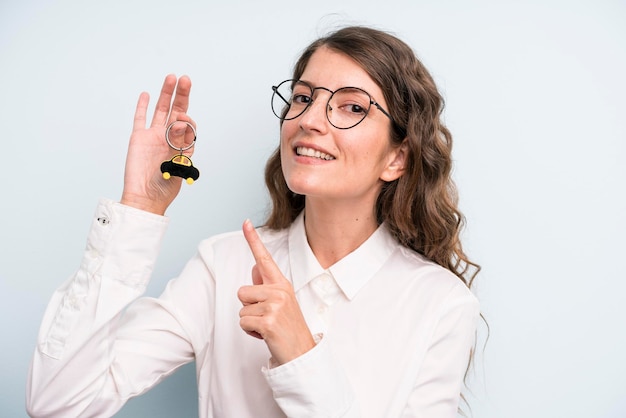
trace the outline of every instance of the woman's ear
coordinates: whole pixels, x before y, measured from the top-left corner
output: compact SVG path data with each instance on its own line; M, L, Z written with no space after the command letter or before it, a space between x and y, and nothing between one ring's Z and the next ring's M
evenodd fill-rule
M405 139L401 144L390 151L388 157L388 164L381 174L380 179L386 182L394 181L403 175L405 171L408 152L407 140Z

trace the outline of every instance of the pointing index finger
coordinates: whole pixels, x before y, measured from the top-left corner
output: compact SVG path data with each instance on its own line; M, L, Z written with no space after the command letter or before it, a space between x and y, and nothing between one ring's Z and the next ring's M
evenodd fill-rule
M258 268L264 283L277 282L276 277L282 277L282 274L278 268L271 255L262 242L250 220L246 220L242 227L244 235L254 257Z

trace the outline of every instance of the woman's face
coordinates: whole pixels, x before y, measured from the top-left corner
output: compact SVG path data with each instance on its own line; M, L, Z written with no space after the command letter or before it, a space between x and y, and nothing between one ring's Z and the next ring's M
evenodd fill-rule
M403 173L404 154L401 148L391 147L389 135L391 120L373 105L363 121L353 128L342 130L331 126L326 115L326 105L331 93L325 90L319 89L314 91L313 102L305 112L297 118L283 121L281 132L281 160L284 176L290 189L294 192L311 198L315 197L348 200L373 205L384 181L393 181ZM368 92L384 109L388 109L381 90L363 69L349 57L322 46L311 57L300 79L313 87L323 87L334 91L342 87L358 87Z

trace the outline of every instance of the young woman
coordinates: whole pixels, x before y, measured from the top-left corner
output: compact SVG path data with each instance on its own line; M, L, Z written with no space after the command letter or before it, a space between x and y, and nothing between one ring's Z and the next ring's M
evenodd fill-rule
M194 124L187 114L191 81L186 77L165 79L150 127L146 128L147 93L140 96L128 153L121 202L102 200L97 209L83 260L77 273L56 292L45 315L31 369L27 403L31 416L110 416L128 399L144 392L187 362L196 360L200 416L205 417L455 417L464 377L473 346L479 306L469 289L478 266L467 260L458 235L463 222L451 177L451 136L440 120L443 102L429 74L406 44L385 32L363 27L347 27L314 42L302 53L291 79L273 86L273 109L281 121L280 144L266 166L266 181L274 205L266 224L257 230L246 220L241 230L206 239L177 279L171 281L160 298L140 298L149 279L168 220L162 216L179 191L181 179L163 179L158 166L173 155L165 140L166 129L174 120Z

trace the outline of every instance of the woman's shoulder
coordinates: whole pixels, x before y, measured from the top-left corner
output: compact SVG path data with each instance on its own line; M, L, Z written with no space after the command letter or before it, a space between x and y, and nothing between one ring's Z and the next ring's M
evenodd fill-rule
M466 299L477 304L477 300L473 293L468 287L465 282L450 270L434 262L423 255L409 248L403 246L399 246L398 250L390 260L390 266L398 266L400 270L396 276L403 282L407 289L413 287L418 288L422 291L427 288L430 294L437 293L441 296L452 296L456 298Z

